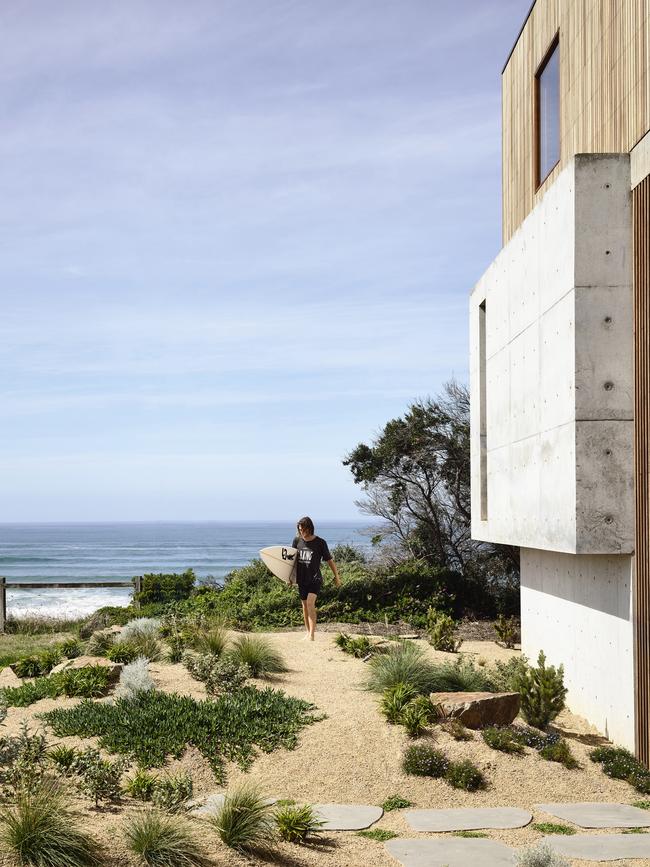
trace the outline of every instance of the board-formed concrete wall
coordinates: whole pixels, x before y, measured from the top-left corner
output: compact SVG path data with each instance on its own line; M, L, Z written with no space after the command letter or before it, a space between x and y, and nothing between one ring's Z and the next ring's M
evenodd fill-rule
M475 539L569 553L601 554L633 552L634 529L633 470L632 240L629 155L577 155L546 193L476 285L470 300L470 371L472 442L472 535ZM481 404L481 372L485 377L484 408ZM481 305L485 305L483 343L481 339Z
M635 746L633 637L632 618L632 556L572 555L522 548L521 553L521 606L522 652L535 662L540 650L544 650L549 664L565 666L565 684L568 688L567 703L573 712L583 716L615 742L633 750Z

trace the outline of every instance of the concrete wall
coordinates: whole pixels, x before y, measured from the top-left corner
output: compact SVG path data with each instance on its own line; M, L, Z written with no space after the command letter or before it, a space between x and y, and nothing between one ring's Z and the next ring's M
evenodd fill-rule
M472 396L472 534L474 538L544 550L588 554L632 553L634 532L633 467L632 243L629 157L625 155L578 155L560 175L485 273L473 291L470 304L470 385ZM485 426L481 439L481 369L485 370ZM484 359L480 350L480 305L485 304ZM482 485L487 500L481 512ZM486 469L481 474L481 445Z
M565 684L568 688L567 702L573 712L582 715L615 742L634 750L634 683L632 605L632 558L628 556L572 555L522 548L521 555L522 652L533 662L542 649L550 664L565 665Z

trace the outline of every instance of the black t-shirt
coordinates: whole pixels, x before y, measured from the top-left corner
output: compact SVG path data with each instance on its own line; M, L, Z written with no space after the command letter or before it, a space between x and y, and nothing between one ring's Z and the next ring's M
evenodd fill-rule
M297 578L298 581L322 581L322 575L320 571L320 566L322 561L327 562L332 559L328 546L326 541L320 537L316 536L308 542L300 537L295 537L291 546L298 549Z

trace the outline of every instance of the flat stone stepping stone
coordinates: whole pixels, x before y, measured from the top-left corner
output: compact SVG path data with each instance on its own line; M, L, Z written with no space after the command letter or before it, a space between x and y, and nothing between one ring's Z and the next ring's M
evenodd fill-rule
M546 843L556 852L569 858L596 861L612 861L622 859L650 859L650 834L587 834L573 836L553 835L542 838L542 842Z
M385 845L387 851L405 867L467 867L474 864L483 867L513 867L515 860L514 850L496 841L485 839L455 839L451 838L434 840L398 838L388 841Z
M381 807L350 804L314 804L313 810L320 820L324 822L323 830L341 831L366 829L379 820L384 815Z
M456 809L421 809L408 811L404 814L407 822L414 831L425 832L429 831L438 832L484 829L508 829L524 827L532 821L532 814L525 810L514 808L460 808Z
M536 804L535 807L556 817L585 828L650 827L650 813L645 810L625 804L615 803L589 802L578 802L574 803L558 803Z

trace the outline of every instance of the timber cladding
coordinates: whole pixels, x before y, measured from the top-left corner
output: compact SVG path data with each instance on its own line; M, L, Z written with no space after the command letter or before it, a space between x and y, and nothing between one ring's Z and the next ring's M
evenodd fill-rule
M537 0L504 69L502 78L503 240L505 244L561 170L576 153L628 153L650 128L650 0ZM535 158L535 80L536 74L553 41L559 35L560 70L560 161L537 190Z
M650 765L650 371L650 175L633 190L634 263L635 367L635 467L636 527L634 605L634 629L636 750L638 758L646 765Z

